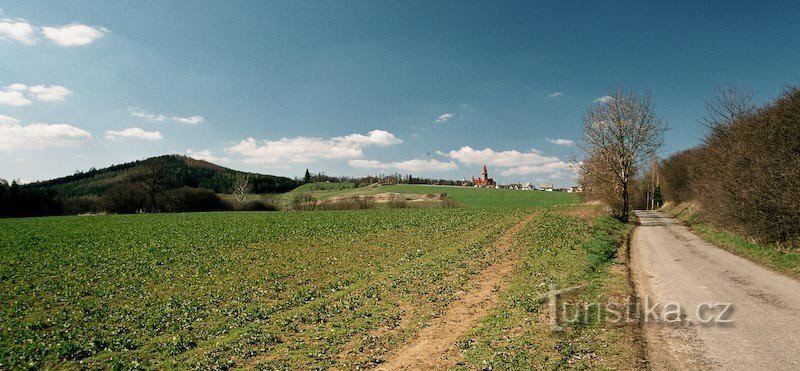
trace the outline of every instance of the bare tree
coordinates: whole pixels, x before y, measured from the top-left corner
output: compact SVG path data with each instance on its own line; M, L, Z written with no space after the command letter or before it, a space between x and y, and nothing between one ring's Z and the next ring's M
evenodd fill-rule
M705 102L706 114L699 122L708 129L706 140L711 141L717 140L724 136L735 122L751 116L756 112L756 107L753 102L751 91L740 89L733 87L720 88L718 95L714 98Z
M252 191L252 187L249 180L249 175L245 174L240 174L235 177L233 188L233 193L236 199L240 203L246 201L247 197L250 193Z
M629 218L630 200L630 187L639 167L654 156L663 144L663 134L667 128L664 122L656 116L651 95L640 96L617 88L608 99L597 103L589 109L584 118L584 132L582 146L588 159L581 167L581 173L595 174L604 178L596 186L617 189L620 203L614 214L621 220L627 222ZM591 184L586 185L591 188Z
M173 182L173 176L165 158L154 158L144 167L139 179L139 183L142 188L147 194L150 201L151 211L155 213L159 213L158 202L158 194L171 186Z

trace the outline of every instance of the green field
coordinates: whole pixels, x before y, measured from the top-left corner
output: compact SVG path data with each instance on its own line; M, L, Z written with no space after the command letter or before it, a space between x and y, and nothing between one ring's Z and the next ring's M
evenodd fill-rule
M446 193L449 198L466 207L485 208L520 208L546 206L562 204L576 203L580 201L580 195L572 193L510 190L506 189L489 189L453 186L413 185L404 184L398 185L375 185L353 188L351 183L310 183L302 186L283 196L287 199L299 193L308 193L321 200L333 197L342 197L360 195L372 195L382 193L421 194L439 194Z
M599 354L620 350L591 334L600 333L625 338L626 330L590 323L563 335L553 335L528 327L543 306L519 298L536 294L539 282L568 283L583 281L596 283L586 295L604 295L609 261L607 237L615 226L581 214L585 206L556 206L545 208L386 209L347 211L289 212L235 212L0 219L0 368L183 368L212 369L237 368L290 369L371 367L382 362L458 298L462 289L469 289L471 277L501 257L492 246L499 235L535 211L536 216L523 231L513 250L520 255L520 264L497 312L465 340L463 367L514 365L529 359L556 366L569 360L563 344L578 344ZM524 326L517 339L491 326L494 316L505 318L502 329ZM498 358L492 344L508 340L515 359ZM463 189L464 202L479 202L476 193L502 191ZM532 341L547 349L548 358L538 357L539 351L523 345ZM583 363L594 366L619 365L597 360ZM411 190L439 188L419 186Z

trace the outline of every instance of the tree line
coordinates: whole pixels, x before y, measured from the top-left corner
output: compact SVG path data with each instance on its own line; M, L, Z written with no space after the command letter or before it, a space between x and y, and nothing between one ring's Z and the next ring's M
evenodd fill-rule
M776 242L796 246L800 239L800 94L799 88L788 88L779 98L760 107L754 104L750 92L732 88L720 90L718 96L706 102L706 114L699 121L706 134L698 146L671 155L659 162L654 159L662 145L666 124L656 115L651 95L642 95L618 89L610 94L609 98L590 107L584 117L584 131L581 146L586 156L577 166L579 180L588 199L601 201L609 206L614 216L624 221L628 221L631 208L658 207L664 201L676 203L694 202L702 219L724 229L764 242Z
M707 102L707 113L701 122L708 132L699 146L671 155L660 163L664 199L677 203L691 201L697 203L701 210L701 217L714 224L764 242L797 243L800 239L800 126L800 89L790 88L774 101L759 107L755 105L749 92L736 89L723 89L716 98Z

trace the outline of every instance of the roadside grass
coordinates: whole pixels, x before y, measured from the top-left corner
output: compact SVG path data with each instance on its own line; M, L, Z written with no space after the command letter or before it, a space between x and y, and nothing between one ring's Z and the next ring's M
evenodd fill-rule
M496 259L488 248L500 233L524 217L526 211L463 209L398 209L386 210L274 213L234 212L13 219L0 220L0 335L0 368L176 368L221 369L232 367L299 369L365 367L379 362L387 351L398 346L452 301L470 276Z
M688 226L702 238L707 241L726 250L797 279L800 279L800 250L781 246L776 244L761 244L714 226L703 221L698 212L688 202L677 205L671 204L664 207L662 211L674 216Z
M631 228L605 216L583 216L551 211L535 221L520 237L516 246L522 258L511 282L509 290L502 294L501 303L479 326L459 342L463 357L456 369L491 369L495 370L576 368L581 369L636 369L642 367L638 357L637 328L635 323L613 323L605 320L606 316L613 318L613 314L594 307L595 312L581 312L576 322L574 309L585 303L615 304L621 312L632 294L624 261L626 249L625 240ZM558 311L563 332L552 332L550 326L550 311L548 302L539 297L554 288L561 289L574 286L583 286L573 293L565 294L559 304ZM562 304L566 303L569 314L564 315Z

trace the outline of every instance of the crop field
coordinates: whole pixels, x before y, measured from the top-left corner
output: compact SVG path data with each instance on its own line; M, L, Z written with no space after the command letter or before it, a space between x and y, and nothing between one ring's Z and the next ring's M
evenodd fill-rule
M210 213L42 218L0 220L0 288L2 335L0 342L1 368L94 366L153 367L191 366L199 368L258 365L266 367L327 367L337 364L340 350L355 335L392 324L409 304L419 308L418 322L445 306L471 273L492 258L486 247L499 232L520 219L523 213L482 210L374 210L351 212L272 213ZM376 340L374 352L389 348L409 335L411 328ZM374 355L368 352L349 358L348 363L369 363Z
M627 329L608 328L603 324L585 324L557 337L545 331L544 305L530 301L542 288L539 283L595 282L584 295L602 295L622 289L619 280L608 288L610 255L596 249L616 227L597 218L572 215L586 206L532 208L391 209L308 212L235 212L0 219L0 368L180 368L213 369L240 368L283 369L336 368L347 369L379 366L470 288L470 279L502 257L492 246L501 234L535 212L535 217L522 230L513 248L520 261L498 307L458 343L464 358L456 368L481 368L485 365L521 365L529 361L556 366L570 364L575 351L603 354L622 352ZM584 357L582 365L619 367Z

